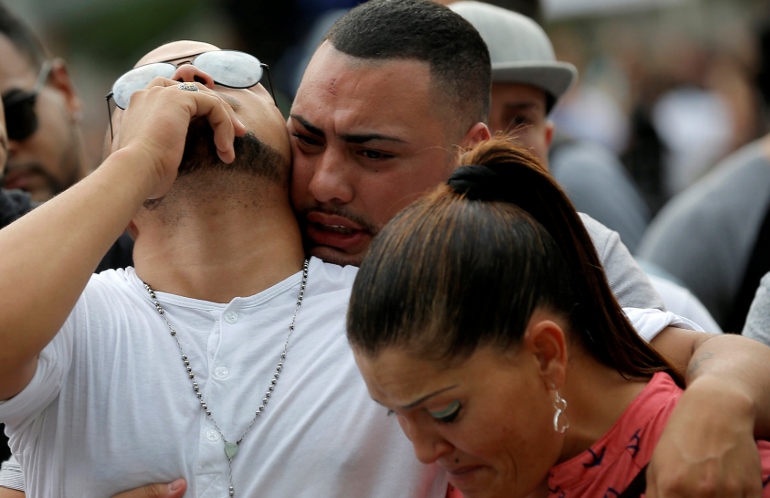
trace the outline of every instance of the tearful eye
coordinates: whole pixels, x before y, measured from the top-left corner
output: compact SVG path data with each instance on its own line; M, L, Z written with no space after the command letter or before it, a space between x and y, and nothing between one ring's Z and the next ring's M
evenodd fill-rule
M320 146L321 142L311 137L297 133L291 134L300 142L304 145L311 146Z
M374 160L386 160L395 157L391 154L375 150L366 149L358 152L359 154L367 159Z

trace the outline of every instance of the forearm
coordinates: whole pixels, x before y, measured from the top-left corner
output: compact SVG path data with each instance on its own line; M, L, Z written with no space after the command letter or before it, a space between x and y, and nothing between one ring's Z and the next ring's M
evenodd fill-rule
M151 188L152 182L138 165L131 163L142 156L128 150L115 153L94 173L76 185L0 231L0 301L0 363L0 399L6 399L16 394L29 379L19 379L28 375L39 353L54 336L68 316L101 258L126 227Z
M687 367L686 374L687 391L698 391L702 394L714 393L723 409L728 409L735 412L736 416L753 417L755 437L770 438L770 396L766 395L770 392L770 348L756 341L736 335L727 334L705 337L694 345L692 357Z
M770 349L744 337L733 335L714 335L669 329L661 333L661 341L651 343L673 362L686 365L685 374L687 386L667 422L648 467L646 496L653 498L668 496L694 497L711 496L760 496L762 488L762 469L755 438L767 436L769 404L766 394L770 388Z

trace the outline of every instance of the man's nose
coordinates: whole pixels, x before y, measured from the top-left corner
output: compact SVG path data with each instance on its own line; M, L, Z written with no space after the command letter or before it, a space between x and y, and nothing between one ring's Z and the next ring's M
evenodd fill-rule
M345 153L332 146L327 145L324 150L314 157L315 161L312 177L310 181L309 189L316 201L323 203L345 204L351 202L354 196L353 179L353 172L348 163L349 160Z
M208 73L188 63L179 65L176 70L171 79L172 79L182 82L195 82L200 83L209 88L213 89L215 84L214 80Z

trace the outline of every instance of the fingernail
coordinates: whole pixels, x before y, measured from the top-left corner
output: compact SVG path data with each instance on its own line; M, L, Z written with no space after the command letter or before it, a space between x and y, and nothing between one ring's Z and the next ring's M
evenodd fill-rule
M176 491L182 488L182 487L185 483L184 479L180 478L168 484L168 490L172 492Z

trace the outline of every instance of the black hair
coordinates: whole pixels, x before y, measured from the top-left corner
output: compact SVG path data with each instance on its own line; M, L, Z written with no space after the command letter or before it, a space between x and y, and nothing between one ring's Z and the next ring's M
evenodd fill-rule
M0 33L9 39L16 48L28 61L30 65L35 71L39 71L44 63L49 57L48 53L40 40L34 33L27 24L9 10L4 3L0 2Z
M440 89L446 93L450 103L464 119L475 122L487 122L490 103L491 81L491 64L487 46L475 28L466 20L446 7L431 0L371 0L354 8L335 23L325 37L335 49L350 56L365 59L412 59L425 62L429 65L431 74Z

